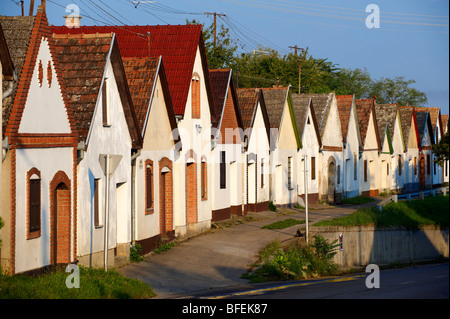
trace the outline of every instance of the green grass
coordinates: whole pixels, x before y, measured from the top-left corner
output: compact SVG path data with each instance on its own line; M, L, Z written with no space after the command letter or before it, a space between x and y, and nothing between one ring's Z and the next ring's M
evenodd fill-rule
M304 224L305 222L305 220L298 220L290 218L280 221L279 221L266 225L261 228L266 229L282 229L298 224Z
M337 218L330 220L324 220L313 225L315 226L352 226L373 225L378 227L401 226L410 229L417 229L424 225L432 225L445 227L449 227L449 196L439 196L433 197L429 196L423 200L403 201L396 203L390 203L385 206L381 212L376 207L360 209L353 213L344 217Z
M0 299L141 299L154 297L155 294L150 286L138 280L125 277L114 270L105 271L98 269L80 267L80 288L67 288L65 283L70 273L67 273L63 270L58 270L34 277L25 275L4 276L0 275Z
M272 241L260 250L258 262L254 265L258 268L252 273L244 273L241 278L247 279L254 283L276 280L281 280L304 279L337 274L339 270L337 266L332 260L336 252L337 245L337 241L330 243L319 235L314 237L314 242L309 245L300 240L295 240L291 241L287 244L283 245L278 241Z
M374 201L374 199L370 197L360 196L356 196L358 197L348 198L342 199L341 203L343 204L358 205L359 205L372 202Z

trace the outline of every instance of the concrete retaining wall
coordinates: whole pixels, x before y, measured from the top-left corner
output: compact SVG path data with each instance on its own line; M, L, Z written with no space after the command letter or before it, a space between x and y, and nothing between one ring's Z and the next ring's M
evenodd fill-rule
M342 250L338 250L334 258L334 262L343 266L364 266L368 264L372 264L383 265L393 263L405 263L413 261L430 260L440 256L449 258L449 229L443 229L433 226L425 226L419 230L414 231L398 228L376 228L373 226L358 226L356 227L311 227L310 234L310 238L317 234L321 235L330 242L337 240L339 241L339 236L342 232Z

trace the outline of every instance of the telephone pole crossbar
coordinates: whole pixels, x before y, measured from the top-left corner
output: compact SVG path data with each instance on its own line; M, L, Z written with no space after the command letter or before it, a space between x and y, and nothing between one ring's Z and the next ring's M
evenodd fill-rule
M223 13L213 12L206 12L203 14L210 16L208 15L213 15L214 17L214 47L216 47L216 18L217 16L222 17L227 15Z
M304 49L297 46L299 45L294 45L296 46L289 46L290 49L294 49L294 52L296 56L298 56L299 62L299 86L298 84L299 91L299 95L301 91L301 57L296 54L298 50L303 51Z

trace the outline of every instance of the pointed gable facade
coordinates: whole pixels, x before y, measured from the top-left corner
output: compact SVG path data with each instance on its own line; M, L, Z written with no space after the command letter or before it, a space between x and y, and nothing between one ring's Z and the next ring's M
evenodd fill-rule
M343 196L346 198L354 197L359 195L359 180L360 176L359 171L359 156L361 148L361 139L355 100L355 95L336 95L337 104L340 118L343 142Z
M305 208L306 202L306 193L308 194L307 199L309 204L319 204L319 167L318 163L319 155L319 151L321 144L320 134L311 97L306 96L302 94L292 94L292 103L298 130L301 142L301 147L298 152L297 161L298 169L297 185L298 193L298 203Z
M248 88L250 89L238 89L238 101L243 121L244 130L244 134L245 161L243 185L244 185L243 200L244 212L250 211L253 212L268 210L270 201L269 192L270 185L269 180L270 150L270 124L262 91L258 89Z
M439 143L439 142L443 135L443 124L441 120L441 112L439 107L428 107L430 114L430 119L432 127L432 133L434 136L434 143ZM435 160L434 152L432 157L433 169L433 174L432 172L433 178L433 187L438 187L442 186L443 180L443 167L433 161Z
M339 203L342 197L343 188L342 187L342 154L343 146L341 126L336 98L334 92L327 94L305 94L305 96L311 98L314 108L320 134L321 143L321 147L319 155L319 199L332 203Z
M275 205L288 206L292 206L297 203L297 192L298 164L297 154L301 144L291 98L290 87L276 87L274 88L265 88L261 89L263 94L270 124L270 143L271 147L270 166L270 199Z
M449 161L445 161L442 169L443 171L443 183L448 183L449 181ZM447 133L448 135L448 120L449 116L448 114L446 115L441 115L442 131L443 135Z
M142 254L148 253L166 240L172 240L175 236L173 191L174 187L174 160L179 157L179 153L182 149L178 133L176 121L162 57L149 58L145 57L131 58L123 58L125 71L143 143L142 149L138 150L132 161L132 185L133 189L131 229L132 242L138 242L143 249Z
M434 143L434 136L431 122L430 115L428 108L422 107L415 107L416 120L417 124L420 145L419 154L419 189L428 189L432 188L433 181L432 170L433 165L432 158L432 146Z
M120 47L120 51L123 57L153 57L162 56L165 68L174 110L177 120L178 129L183 145L183 152L174 164L174 190L174 223L176 236L187 237L210 228L211 224L211 165L211 128L215 120L214 104L211 90L208 67L201 25L168 25L164 26L82 26L78 28L52 27L52 33L69 33L88 34L115 32Z
M212 154L213 163L212 178L212 220L214 221L226 219L232 216L239 216L243 214L242 205L242 182L243 163L241 134L243 131L243 125L238 103L237 93L234 86L231 68L230 69L210 70L211 87L214 99L215 107L216 120L213 126L213 137L214 135Z
M77 194L76 146L77 136L74 118L65 91L65 87L44 9L40 6L36 17L1 17L0 22L5 33L6 41L11 50L13 62L17 66L18 76L17 87L3 107L5 130L3 134L9 145L3 165L2 196L2 218L6 224L2 232L3 245L1 251L2 269L12 273L19 273L52 265L72 262L76 260L77 244L77 208L76 204Z
M379 137L375 111L375 99L362 99L360 100L356 100L356 106L362 145L362 151L360 155L360 193L365 196L375 196L379 194L378 163L378 154L381 150L381 143Z
M379 168L380 192L387 192L392 191L398 193L403 192L406 175L409 170L408 166L409 162L406 162L404 154L405 148L402 131L399 110L397 104L375 104L376 115L378 127L378 132L381 143L381 152L379 158Z
M89 266L103 266L105 246L107 247L107 266L117 266L129 261L129 245L131 241L131 150L142 148L142 141L117 42L114 33L87 35L77 34L73 35L65 34L53 35L56 53L61 66L68 96L74 115L78 130L78 242L78 253L77 257L81 264ZM108 166L112 167L109 179L105 174ZM105 229L107 233L107 245L105 245Z
M417 192L419 189L419 149L420 145L417 127L416 117L414 107L410 106L399 106L399 114L401 123L402 133L405 149L405 169L404 190L407 192Z

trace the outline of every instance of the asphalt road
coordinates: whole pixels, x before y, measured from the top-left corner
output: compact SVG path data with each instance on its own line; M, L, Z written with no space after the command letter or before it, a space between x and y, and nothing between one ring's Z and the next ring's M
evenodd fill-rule
M444 263L419 265L402 268L390 269L381 269L379 273L380 287L368 289L366 285L366 280L372 273L360 273L341 277L329 278L323 278L315 280L303 280L299 281L270 283L256 286L252 289L237 291L224 290L220 292L193 296L196 298L219 299L449 299L449 262Z

